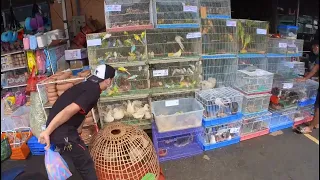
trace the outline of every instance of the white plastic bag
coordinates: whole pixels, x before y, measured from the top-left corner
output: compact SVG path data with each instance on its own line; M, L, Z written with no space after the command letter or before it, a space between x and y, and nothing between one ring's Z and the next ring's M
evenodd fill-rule
M45 152L45 165L47 172L49 180L65 180L72 176L72 173L71 173L67 164L58 152L55 152L50 149Z

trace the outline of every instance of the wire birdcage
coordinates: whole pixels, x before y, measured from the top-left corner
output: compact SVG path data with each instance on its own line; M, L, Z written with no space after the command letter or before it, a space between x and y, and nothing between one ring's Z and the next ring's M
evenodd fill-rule
M201 18L206 19L230 19L231 17L231 4L230 0L200 0L200 14Z
M154 19L155 25L156 23L156 28L162 28L166 29L171 28L198 28L200 25L199 19L198 0L182 0L178 1L170 0L155 0L153 1L155 12Z
M299 92L300 100L298 104L298 106L302 107L303 106L307 106L316 102L316 97L318 92L319 84L317 81L311 80L307 80L306 82L302 82L294 84L300 89Z
M93 137L89 146L89 150L95 165L96 174L100 180L105 179L111 179L134 180L141 179L151 172L156 180L160 174L160 168L158 159L151 140L145 132L141 129L119 123L112 123L101 130Z
M216 87L220 87L229 86L233 85L236 79L236 73L238 69L238 59L236 58L219 58L215 59L202 59L203 81L199 84L201 84L202 89L210 89Z
M104 98L100 98L98 105L100 118L101 128L113 122L118 122L139 127L143 129L151 129L151 117L152 119L149 101L147 95L142 95L141 97L137 96L131 97L129 96L121 98L112 99Z
M153 19L152 4L150 0L129 0L131 1L125 0L105 0L104 3L105 16L106 28L108 32L114 32L127 31L138 30L153 29Z
M270 121L272 114L269 112L264 112L266 113L257 114L246 116L243 117L242 122L241 128L240 132L242 137L244 136L244 137L253 133L258 133L256 132L267 130L269 129Z
M237 35L237 21L235 20L217 19L203 19L202 22L202 54L205 55L226 54L237 54L238 50Z
M267 70L267 58L265 57L251 57L247 58L239 57L238 60L238 70L243 70L251 66L253 66L260 69L265 70Z
M207 120L213 120L217 118L222 118L227 117L241 113L242 107L243 98L243 94L238 91L233 89L229 87L222 87L224 88L220 88L205 90L197 91L196 94L196 99L203 105L205 109L204 114L204 118Z
M252 53L263 54L267 52L267 50L268 44L267 46L268 39L267 34L268 36L269 23L266 21L245 20L238 20L237 26L238 34L239 51L241 54L246 53Z
M148 59L146 51L146 31L132 31L128 32L124 31L126 32L108 33L105 32L101 33L87 34L87 48L88 54L89 64L92 69L101 64L106 64L106 63L110 64L128 63L145 61Z
M312 121L314 117L314 105L308 105L310 106L300 107L292 113L290 117L294 123L294 127L295 127L301 124Z
M274 74L264 70L260 69L253 68L253 69L248 68L243 70L239 70L238 69L236 78L235 87L239 90L247 94L253 94L270 92L272 88Z
M243 100L242 109L242 113L246 115L250 115L260 113L260 112L264 112L268 110L271 94L260 94L256 95L244 96Z
M287 53L288 41L287 39L277 38L268 38L268 47L267 54L268 52L268 57L275 56L273 57L286 56Z
M151 101L155 101L170 100L174 100L182 98L194 98L195 96L195 92L192 90L189 91L185 90L181 90L183 91L178 91L170 93L165 92L163 93L152 94L151 99Z
M293 39L295 40L288 39L287 46L287 56L294 57L302 57L303 53L303 48L304 40L300 39Z
M152 61L159 60L182 59L199 59L201 52L201 34L199 28L189 28L185 29L160 29L148 30L147 33L148 58Z
M150 87L152 92L156 93L163 92L163 90L169 91L173 91L183 89L195 89L199 88L200 76L202 72L201 67L201 61L190 61L188 62L174 62L168 63L150 64Z

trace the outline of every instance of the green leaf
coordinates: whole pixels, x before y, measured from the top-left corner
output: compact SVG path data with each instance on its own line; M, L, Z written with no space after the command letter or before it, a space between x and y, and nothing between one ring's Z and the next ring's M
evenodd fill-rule
M153 173L148 173L140 180L155 180L156 177L155 176Z

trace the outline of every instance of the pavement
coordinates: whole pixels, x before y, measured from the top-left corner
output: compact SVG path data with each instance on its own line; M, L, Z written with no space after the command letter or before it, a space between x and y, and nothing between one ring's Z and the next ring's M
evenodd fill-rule
M319 129L315 130L308 136L297 134L288 129L273 135L267 135L242 142L238 144L214 150L208 151L201 155L190 158L165 162L161 164L166 180L319 180ZM13 167L21 165L26 165L26 172L39 172L46 176L46 171L44 165L44 156L30 156L27 160L19 161L8 160L0 164L2 172ZM81 180L79 175L68 158L64 158L70 166L70 170L74 173L70 180Z

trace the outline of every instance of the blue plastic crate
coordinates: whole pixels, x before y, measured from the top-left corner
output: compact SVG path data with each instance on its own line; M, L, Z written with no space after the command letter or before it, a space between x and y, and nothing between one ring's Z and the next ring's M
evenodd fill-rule
M45 153L45 148L44 150L45 145L43 144L38 143L38 139L34 136L32 136L27 142L27 144L29 148L32 155L44 155ZM50 150L55 150L55 146L53 145L52 144Z
M202 136L198 136L197 141L198 139L198 142L202 144L202 149L205 151L211 150L224 147L239 143L240 141L240 136L237 136L233 138L230 140L228 140L212 144L209 144L203 143L203 141L201 137Z
M241 113L236 113L238 114L228 116L226 117L210 119L211 118L203 118L202 123L204 127L214 126L219 125L225 124L235 121L240 120L243 116L243 114Z
M279 113L274 113L271 118L270 121L269 127L270 131L270 133L275 132L280 130L289 128L293 127L294 123L287 115L277 114Z
M231 16L227 15L222 15L212 14L208 14L207 17L207 19L231 19Z
M310 99L303 101L299 102L298 105L300 107L304 107L315 104L316 100L316 98L310 98Z
M71 70L73 75L73 76L77 76L78 73L83 71L83 69L81 68L79 69L73 69Z

